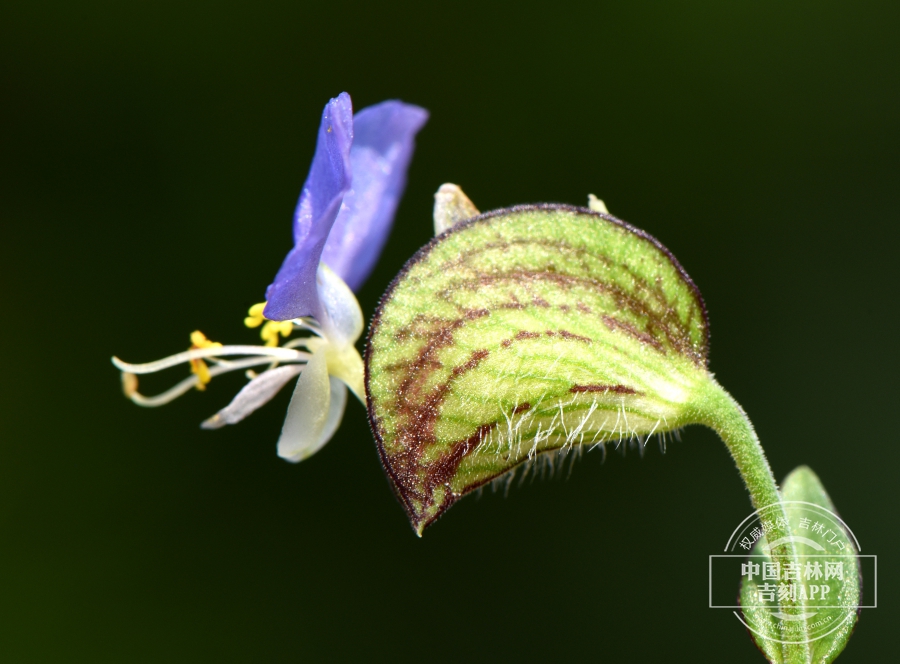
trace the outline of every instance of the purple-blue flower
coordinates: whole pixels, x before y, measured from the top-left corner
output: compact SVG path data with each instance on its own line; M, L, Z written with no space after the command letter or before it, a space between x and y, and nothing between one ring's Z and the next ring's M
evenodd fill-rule
M391 100L362 110L354 116L349 95L343 93L327 103L320 124L315 154L294 215L294 245L266 293L268 302L251 306L244 325L260 328L265 345L225 345L208 340L199 330L192 333L190 349L155 362L131 365L113 357L114 364L122 371L123 390L132 401L143 406L160 406L195 388L203 390L214 376L238 370L246 371L248 381L231 402L200 425L210 430L238 422L263 405L294 378L298 378L278 444L278 455L290 461L301 461L318 451L332 436L341 422L349 389L365 404L363 361L355 346L364 328L363 314L353 293L369 275L383 247L406 182L406 172L413 153L415 135L429 118L425 109ZM187 362L193 374L162 394L150 397L138 393L138 375L153 373ZM297 332L309 334L278 345L281 339Z
M294 221L294 246L266 292L267 304L263 314L270 320L289 320L310 316L321 320L324 314L316 284L319 261L325 263L355 291L361 286L372 270L385 242L406 183L406 173L414 148L414 137L428 119L425 109L392 100L368 107L353 115L350 96L344 92L327 104L323 112L315 154L295 212Z

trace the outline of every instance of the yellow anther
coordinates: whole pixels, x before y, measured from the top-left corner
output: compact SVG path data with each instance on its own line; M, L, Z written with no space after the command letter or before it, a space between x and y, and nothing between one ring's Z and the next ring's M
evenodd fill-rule
M197 376L198 381L195 387L199 390L204 391L205 387L211 380L211 376L207 364L202 360L191 360L191 371Z
M196 349L207 348L222 347L222 344L218 342L213 342L206 338L204 334L198 330L191 333L190 337L192 345L192 348Z
M246 327L253 328L259 327L265 320L263 315L263 311L266 305L266 302L262 302L254 305L248 310L248 316L243 320Z
M196 387L199 390L205 390L205 386L211 381L211 377L208 366L202 359L190 359L191 371L197 376L198 380ZM203 333L198 330L191 333L190 337L192 345L191 349L214 348L219 348L223 345L218 342L213 342L206 338Z
M279 334L286 338L293 332L293 324L289 321L272 321L265 318L263 314L264 309L267 303L264 302L253 305L248 311L248 315L244 320L244 324L250 328L255 328L262 325L262 329L260 333L261 338L265 341L266 346L273 347L278 346L279 340Z
M291 321L267 321L263 327L260 334L266 345L272 347L278 346L279 338L279 334L286 338L293 332L293 325Z
M123 372L121 377L123 390L126 397L130 398L138 391L138 380L136 375L128 372Z

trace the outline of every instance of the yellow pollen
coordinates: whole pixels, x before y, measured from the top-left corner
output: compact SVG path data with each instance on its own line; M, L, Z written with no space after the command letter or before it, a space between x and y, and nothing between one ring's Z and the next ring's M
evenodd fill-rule
M289 321L272 321L265 318L263 314L264 309L267 303L263 302L253 305L248 311L248 315L244 320L244 324L250 328L255 328L262 325L262 329L260 333L261 338L265 341L265 346L274 347L278 346L279 340L279 334L286 338L293 332L293 324Z
M198 380L196 387L199 390L205 390L205 386L211 381L211 376L207 364L201 359L190 360L191 372L197 376ZM213 342L206 338L203 333L198 330L191 333L190 337L192 345L191 350L195 349L210 348L221 348L222 344L218 342Z
M260 326L265 320L263 315L263 311L266 305L266 302L254 304L248 311L248 315L244 320L244 324L249 328L255 328Z
M291 321L267 321L263 327L260 334L262 339L265 341L266 346L274 347L278 346L279 340L279 334L286 338L293 332L293 326Z
M128 372L123 372L121 377L123 390L126 396L130 398L138 391L138 380L136 375Z

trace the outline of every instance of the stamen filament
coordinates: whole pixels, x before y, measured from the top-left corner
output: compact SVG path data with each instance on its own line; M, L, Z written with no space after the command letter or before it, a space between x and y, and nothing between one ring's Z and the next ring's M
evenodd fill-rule
M301 338L294 339L282 345L281 348L290 349L294 349L300 347L304 348L308 348L308 343L309 337L303 337Z
M192 389L199 381L197 375L191 375L181 381L171 388L158 395L152 396L145 396L136 391L137 386L136 379L129 379L127 386L132 389L126 389L126 395L136 404L147 407L155 407L165 405ZM210 378L232 371L268 364L271 360L256 358L248 358L243 360L228 363L228 366L216 365L209 368ZM309 354L303 353L303 362L308 358ZM123 375L129 375L133 376L133 372L127 372Z
M149 397L141 394L136 391L126 396L136 404L145 407L156 407L164 405L170 402L195 387L199 381L196 375L192 374L168 390L158 395Z
M234 355L266 356L284 362L288 362L308 359L309 354L304 352L282 347L271 347L252 345L233 345L228 346L193 349L179 353L157 361L143 364L129 364L116 357L111 358L113 363L121 371L134 374L141 374L152 373L193 360L207 358Z
M301 330L307 330L312 332L318 336L322 336L323 334L321 327L314 318L302 318L298 319L294 319L292 322L296 329Z

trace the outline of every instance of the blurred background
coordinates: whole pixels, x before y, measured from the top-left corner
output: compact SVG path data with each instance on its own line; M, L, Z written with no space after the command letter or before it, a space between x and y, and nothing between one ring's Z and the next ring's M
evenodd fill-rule
M599 2L538 7L521 3L114 3L83 0L77 3L7 3L0 10L0 299L3 366L0 396L0 660L12 662L541 661L764 661L732 613L707 609L707 564L752 507L726 449L708 429L690 428L664 453L588 454L570 474L463 500L418 540L383 476L363 408L353 401L334 441L306 463L291 466L274 455L290 389L240 425L209 433L197 425L228 402L243 380L232 374L159 410L144 410L124 399L110 355L141 363L185 349L194 328L228 344L257 342L241 322L248 306L259 301L291 245L290 218L309 165L323 104L346 89L358 108L395 97L430 109L387 251L359 296L367 316L396 271L431 236L433 193L443 181L459 183L482 211L525 202L585 203L589 191L604 199L612 213L652 233L674 252L706 296L712 325L711 369L751 414L778 479L804 462L816 470L866 553L880 555L879 609L866 610L841 662L887 661L898 622L897 405L897 239L900 174L900 5L882 2ZM176 369L145 386L163 389L186 375Z

